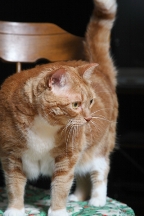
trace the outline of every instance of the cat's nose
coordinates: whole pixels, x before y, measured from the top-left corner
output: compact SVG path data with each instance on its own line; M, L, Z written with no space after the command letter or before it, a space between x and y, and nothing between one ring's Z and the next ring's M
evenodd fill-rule
M93 118L90 116L88 117L84 117L84 119L88 122Z

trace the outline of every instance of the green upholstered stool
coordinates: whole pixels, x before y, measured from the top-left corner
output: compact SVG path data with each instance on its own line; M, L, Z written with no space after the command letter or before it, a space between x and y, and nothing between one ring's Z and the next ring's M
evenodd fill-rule
M135 215L133 210L125 204L119 202L110 198L107 198L107 202L105 206L103 207L98 207L88 206L88 202L68 202L67 205L67 212L68 210L70 216L133 216ZM46 216L47 214L48 207L50 204L50 193L49 191L28 186L26 189L25 198L25 210L26 216L28 215L33 216ZM2 216L4 211L5 211L7 204L7 197L6 193L5 188L0 188L0 216Z

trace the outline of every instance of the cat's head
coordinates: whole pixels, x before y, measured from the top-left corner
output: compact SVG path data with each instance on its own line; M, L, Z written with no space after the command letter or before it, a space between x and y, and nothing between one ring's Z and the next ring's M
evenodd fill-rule
M44 79L45 89L40 95L38 100L41 108L40 110L40 114L49 121L50 124L55 125L64 125L68 124L78 125L82 125L91 120L91 108L94 102L94 93L92 88L90 84L90 78L94 69L97 64L83 64L85 65L75 67L64 65L53 69ZM39 83L40 87L43 84Z

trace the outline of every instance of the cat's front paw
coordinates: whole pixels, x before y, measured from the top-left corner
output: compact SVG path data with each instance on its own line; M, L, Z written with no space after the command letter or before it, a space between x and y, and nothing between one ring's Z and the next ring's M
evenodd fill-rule
M68 196L68 201L79 201L77 196L73 194L72 194Z
M13 208L9 208L4 212L4 216L25 216L25 212L24 208L20 210Z
M53 211L51 208L51 206L48 211L48 216L69 216L66 210L66 209L57 210Z
M101 197L97 198L91 198L89 201L89 205L99 207L104 206L106 203L106 199L104 196L103 198Z

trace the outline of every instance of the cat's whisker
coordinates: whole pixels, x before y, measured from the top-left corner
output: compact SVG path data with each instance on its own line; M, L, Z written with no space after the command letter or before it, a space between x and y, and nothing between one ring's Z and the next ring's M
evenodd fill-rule
M78 134L79 125L77 125L77 132Z
M91 119L90 124L91 122L94 126L95 127L97 126L95 124Z
M115 121L109 120L104 117L106 116L100 115L99 116L95 116L95 117L99 117L104 119L112 123L118 123Z
M74 125L72 133L72 153L73 153L75 141L76 135L75 137L76 131L76 127Z
M92 143L92 132L90 124L88 124L89 129L90 133L91 141Z
M75 126L76 125L72 124L72 120L70 119L67 124L63 129L61 133L65 132L63 131L67 132L66 135L67 133L66 142L66 153L67 155L68 144L70 139L70 135L72 135L72 144L73 146L73 141L74 143L73 138L74 137L75 137L75 133L74 130ZM73 133L74 135L73 137ZM72 148L73 150L73 147Z
M77 138L76 139L77 135L77 127L75 126L73 126L72 137L72 151L73 151L75 144L75 142Z
M62 129L61 134L62 134L67 130L68 126L67 125Z
M68 130L69 128L68 134L66 140L66 157L67 155L68 143L69 143L71 131L72 131L73 125L71 125L66 129Z
M92 117L92 118L100 120L104 120L110 122L112 122L110 120L100 117Z
M96 111L91 113L91 115L92 115L102 110L108 109L112 109L110 108L104 108L100 109Z
M114 121L109 120L103 117L102 117L96 116L98 117L91 117L95 119L102 120L106 121L110 123L114 123Z
M74 138L74 142L76 142L77 138L77 132L78 130L76 125L75 124L74 130L75 134Z
M79 125L77 124L76 125L76 120L75 122L74 122L69 126L69 130L67 138L67 142L68 142L70 138L70 133L71 135L71 146L72 152L73 152L76 140L77 140L78 132ZM77 123L78 121L79 122L78 120Z
M95 124L91 119L90 123L92 123L97 130L100 131L101 131L99 127L98 128L97 124Z
M62 135L63 132L67 132L66 131L70 125L71 124L71 120L69 120L67 124L63 129L61 132Z
M73 148L74 136L74 127L72 127L72 144L71 149L72 147L72 154L73 152Z
M101 93L102 92L102 93L106 92L107 93L111 93L111 91L105 90L104 91L97 91L97 93Z

